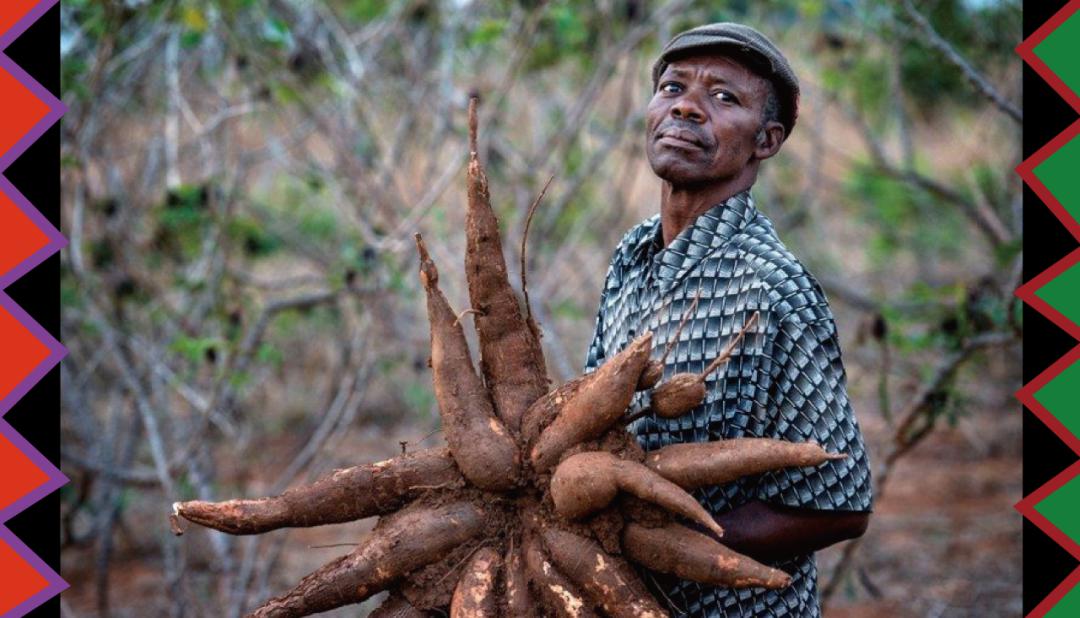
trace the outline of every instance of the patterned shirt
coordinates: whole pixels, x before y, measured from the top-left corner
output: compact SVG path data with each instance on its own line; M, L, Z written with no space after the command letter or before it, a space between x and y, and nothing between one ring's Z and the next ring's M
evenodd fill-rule
M705 402L677 420L646 415L629 427L644 449L653 450L669 444L746 437L770 437L794 442L815 441L831 452L846 452L849 457L811 468L787 469L697 490L694 496L714 514L721 514L756 499L773 504L821 510L870 511L871 486L867 454L846 393L846 378L833 317L820 285L779 240L770 220L756 210L749 192L741 193L710 209L681 232L666 249L663 245L659 214L628 231L614 253L606 279L585 370L590 372L644 331L654 332L652 358L659 358L697 294L699 301L666 361L663 375L702 371L757 310L760 318L728 361L707 378ZM792 584L783 590L717 588L649 573L647 579L675 616L716 617L785 616L812 618L820 616L815 557L811 554L772 564L792 575ZM648 392L636 395L630 413L649 408Z

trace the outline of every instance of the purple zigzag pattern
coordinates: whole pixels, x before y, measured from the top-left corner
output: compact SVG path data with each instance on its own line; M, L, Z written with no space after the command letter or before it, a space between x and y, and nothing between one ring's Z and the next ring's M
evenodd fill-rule
M0 540L6 543L26 562L42 575L49 584L45 588L5 614L5 618L19 618L67 588L67 583L4 525L9 519L68 482L67 478L1 417L67 354L67 350L4 292L0 291L0 308L7 311L25 328L48 348L50 354L0 402L0 432L48 476L47 481L0 512ZM67 107L0 50L0 68L7 71L19 82L48 106L49 112L7 152L0 155L0 173L14 161L65 113ZM6 273L0 273L0 290L6 289L10 284L67 245L67 241L1 173L0 190L49 238L46 245ZM0 35L0 49L4 50L59 0L42 0L7 32Z

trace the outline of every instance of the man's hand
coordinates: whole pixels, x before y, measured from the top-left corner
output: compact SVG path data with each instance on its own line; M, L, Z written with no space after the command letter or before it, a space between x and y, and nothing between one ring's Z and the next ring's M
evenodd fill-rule
M726 531L721 541L730 548L764 563L786 559L820 550L841 541L860 537L868 527L869 512L826 511L775 506L761 501L753 501L715 518Z

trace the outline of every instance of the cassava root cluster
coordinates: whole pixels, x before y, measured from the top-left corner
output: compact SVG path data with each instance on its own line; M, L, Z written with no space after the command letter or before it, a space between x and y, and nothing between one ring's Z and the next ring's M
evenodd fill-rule
M362 601L384 590L390 594L372 616L424 616L439 609L453 616L667 616L667 611L647 590L631 563L686 579L719 586L780 588L789 584L789 576L724 547L721 527L687 491L787 466L813 466L838 457L811 443L795 444L762 438L669 446L645 454L626 430L626 411L636 390L652 389L653 413L669 419L688 412L704 400L706 376L731 355L751 321L704 373L674 375L661 383L663 360L652 360L652 333L643 334L593 372L550 390L537 327L510 285L484 170L476 155L476 100L470 101L466 269L471 307L480 347L480 373L475 370L461 322L440 289L438 271L418 234L419 276L427 297L434 387L448 447L414 452L386 461L340 470L314 483L265 499L175 503L173 516L230 534L261 534L278 528L324 525L380 516L374 531L353 550L303 578L295 588L252 611L253 617L299 617ZM682 518L699 524L698 530L680 524Z

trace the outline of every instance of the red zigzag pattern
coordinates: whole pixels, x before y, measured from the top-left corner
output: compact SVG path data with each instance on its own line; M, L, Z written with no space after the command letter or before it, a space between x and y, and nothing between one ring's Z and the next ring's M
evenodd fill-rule
M0 418L0 617L15 618L24 615L67 587L64 581L2 524L64 483L68 480L5 421ZM0 417L5 413L50 370L58 363L65 353L64 348L4 293L0 291ZM61 117L64 111L63 104L6 56L0 52L0 99L3 103L3 122L0 126L0 173ZM0 176L0 290L7 286L65 245L65 240L5 177ZM4 50L58 0L3 0L0 4L0 50Z
M1062 204L1034 174L1034 169L1080 133L1080 119L1015 168L1017 172L1075 238L1080 241L1080 224L1070 216ZM1073 0L1017 47L1016 52L1075 110L1080 113L1080 99L1034 52L1035 47L1080 9L1080 0ZM1080 441L1034 397L1035 393L1074 363L1080 361L1080 344L1017 392L1017 398L1075 452L1080 454ZM1074 557L1080 561L1080 546L1035 509L1038 503L1080 474L1080 461L1070 466L1016 504L1016 509ZM1019 288L1015 294L1076 339L1080 340L1080 328L1036 295L1037 290L1080 260L1080 249L1077 249ZM1079 566L1029 613L1027 618L1041 618L1054 608L1080 581Z

